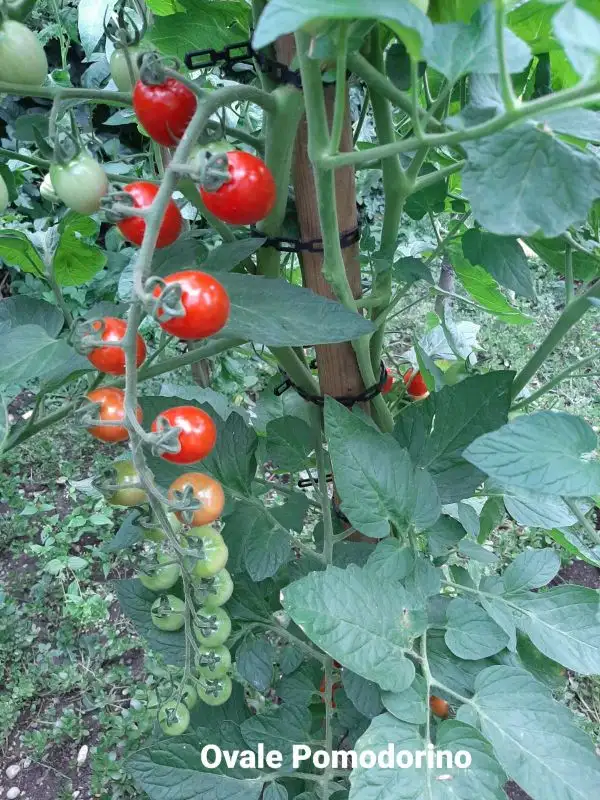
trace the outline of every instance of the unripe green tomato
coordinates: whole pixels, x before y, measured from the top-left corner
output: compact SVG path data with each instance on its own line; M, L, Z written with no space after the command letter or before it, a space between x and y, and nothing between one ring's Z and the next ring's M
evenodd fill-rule
M214 608L219 607L228 602L233 592L234 585L230 574L226 569L222 569L212 577L195 580L193 585L194 591L194 598L199 604L209 608Z
M226 676L218 679L199 679L198 684L198 694L201 701L210 706L219 706L224 704L230 698L232 691L232 683L230 678Z
M222 645L211 648L207 647L198 647L197 652L197 671L199 676L205 678L217 678L224 677L231 669L231 653L227 647Z
M69 208L81 214L91 214L99 211L101 199L108 193L108 179L104 170L100 164L87 153L82 152L65 165L53 164L50 168L50 175L53 187L60 200Z
M8 189L5 182L3 177L0 174L0 213L4 212L7 207L9 203L9 196Z
M164 563L166 562L172 562L174 557L166 553L159 553L157 561L165 566L159 566L150 574L140 574L139 579L144 586L152 591L160 592L171 588L178 580L180 573L179 565L176 563Z
M193 575L199 578L207 578L213 576L225 567L228 557L228 548L222 536L210 525L191 528L186 535L193 540L189 543L191 547L196 547L202 552L202 556L198 560L194 566ZM200 540L197 543L194 539Z
M177 736L183 734L189 726L190 720L189 710L184 703L177 703L173 701L169 701L160 708L158 715L158 721L161 728L166 735L173 736Z
M60 200L54 189L51 178L50 173L47 173L42 182L40 186L40 194L43 199L51 203L56 203L60 202Z
M192 710L198 702L198 696L195 687L190 683L186 683L183 688L182 695L182 700L189 710Z
M141 44L136 46L132 46L128 48L128 52L131 62L134 80L132 80L124 50L121 48L115 48L110 59L110 66L111 76L119 91L124 92L131 92L135 83L139 78L139 67L137 61L138 56L143 53L148 51L148 44Z
M185 603L179 598L173 595L165 595L156 599L152 605L151 610L151 618L154 625L161 630L166 631L176 631L182 628L184 624Z
M7 18L0 26L0 81L38 87L45 82L48 71L48 64L44 49L35 33L21 23Z
M146 492L142 489L135 486L139 481L139 477L131 460L116 461L113 466L114 474L113 483L119 486L107 499L110 504L121 506L130 507L146 503L148 499Z
M194 622L194 631L197 641L202 645L209 648L216 647L223 644L229 637L231 633L231 621L228 614L221 608L209 609L202 607L196 611L197 621Z

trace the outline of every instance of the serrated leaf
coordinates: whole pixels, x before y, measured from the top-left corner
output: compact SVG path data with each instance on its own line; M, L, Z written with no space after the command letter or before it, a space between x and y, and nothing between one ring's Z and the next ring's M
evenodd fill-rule
M411 724L420 725L426 722L429 712L427 692L427 683L420 675L416 675L412 684L403 692L397 693L383 692L381 696L382 701L387 711L400 720Z
M101 549L105 552L113 553L125 549L129 549L143 538L143 528L137 524L140 516L140 512L136 510L126 516L114 537L109 541L103 544Z
M251 256L263 245L266 240L264 237L252 237L231 242L227 242L220 245L209 252L206 258L201 265L201 269L210 272L228 272Z
M23 232L10 229L2 229L0 232L0 257L4 262L10 266L17 267L24 272L41 277L45 276L45 269L44 264L38 252L29 239Z
M289 561L292 557L291 540L287 532L279 526L275 525L265 514L259 514L244 539L243 554L243 560L246 571L254 581L261 581L275 575L281 566Z
M423 280L430 284L434 283L429 267L426 266L422 259L410 256L403 257L394 262L393 267L393 271L394 279L402 283L411 285L420 280Z
M273 646L267 639L250 636L243 641L236 652L236 668L240 675L256 689L263 693L270 687L273 674L273 663L275 659L275 651Z
M600 462L585 460L584 455L591 453L597 446L597 438L591 427L583 420L565 413L543 411L521 417L491 433L481 436L466 448L464 455L467 460L492 477L506 484L546 494L572 497L593 495L600 492Z
M351 671L351 670L343 669L343 684L346 695L360 713L367 717L372 718L378 715L383 709L380 691L378 685Z
M576 723L572 714L565 706L553 700L549 690L524 671L509 666L495 666L483 671L477 678L475 696L472 701L480 719L482 733L491 742L496 756L508 775L536 800L546 800L550 790L554 800L587 800L595 795L600 777L600 766L591 741Z
M384 690L401 691L410 685L414 677L414 666L405 656L414 639L423 632L426 622L424 609L397 584L376 579L368 570L351 565L345 570L329 566L325 572L314 572L283 589L283 607L309 638L344 666L369 680L377 682Z
M284 705L270 709L264 713L255 715L241 724L242 734L249 747L255 751L261 743L266 751L273 749L282 753L284 757L284 762L288 762L291 757L293 745L310 741L309 729L311 718L309 711L306 707Z
M550 529L554 527L570 526L576 523L577 519L560 497L556 497L520 488L504 487L503 501L507 511L515 520L520 525L545 529Z
M477 228L473 228L465 232L462 238L463 255L474 265L482 266L503 286L522 296L533 299L535 294L528 263L523 251L516 238L495 236L484 232Z
M553 30L556 37L562 46L569 60L579 75L585 80L597 78L600 73L600 22L592 16L581 9L576 7L574 3L566 3L563 7L553 18Z
M476 604L462 598L455 598L449 605L447 611L447 628L445 636L446 643L450 650L460 658L468 660L478 660L493 655L503 649L508 644L508 637L504 631L490 616L486 611Z
M432 475L443 503L451 503L472 496L483 479L483 474L463 459L463 451L475 439L485 432L495 430L506 421L510 404L510 393L514 374L505 370L468 378L454 386L448 386L430 396L425 400L411 405L398 416L394 432L395 437L403 447L408 448L416 464L425 468Z
M314 449L314 435L309 425L302 420L297 418L285 416L268 422L266 429L267 437L266 447L268 456L278 468L291 472L296 472L306 469L309 464L309 455Z
M49 337L55 338L61 331L64 325L64 316L59 308L43 300L22 295L0 299L0 330L5 333L22 325L35 325L44 329Z
M571 147L548 131L529 122L506 129L497 134L463 144L469 158L462 172L462 185L464 193L471 203L475 219L492 233L511 236L529 236L540 233L547 237L554 237L565 232L570 226L585 219L594 200L600 196L600 162L596 155ZM538 200L544 196L543 204Z
M0 385L24 385L32 380L51 376L56 370L60 370L67 361L74 355L74 351L65 340L57 340L49 337L45 330L37 325L21 325L3 336L2 347L0 354Z
M538 550L528 549L518 555L515 559L506 569L503 574L504 585L506 593L513 593L526 590L541 588L551 581L556 575L560 568L560 559L556 551L546 548Z
M403 580L414 570L415 556L412 549L403 545L398 539L390 537L379 542L369 557L366 566L374 575L385 580Z
M61 286L77 286L85 283L95 276L107 263L107 255L95 242L99 227L91 218L80 215L70 211L59 225L60 238L53 260L53 266L56 279Z
M390 522L402 527L412 523L421 530L431 526L439 516L440 506L435 487L431 478L424 470L415 469L407 451L402 449L391 435L381 433L335 401L327 397L325 405L325 430L342 510L356 529L371 537L382 538L388 535Z

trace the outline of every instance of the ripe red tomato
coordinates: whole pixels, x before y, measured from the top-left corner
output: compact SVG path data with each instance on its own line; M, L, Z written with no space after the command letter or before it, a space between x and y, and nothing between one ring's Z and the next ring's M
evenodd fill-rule
M435 715L443 719L448 718L449 714L449 705L447 701L435 695L431 695L429 699L429 704L432 711Z
M221 220L234 225L246 225L253 224L265 218L273 208L276 197L276 188L274 178L265 163L259 158L249 153L241 151L231 151L226 153L230 179L215 191L210 191L200 186L201 196L208 209Z
M115 375L123 375L125 371L125 354L122 347L110 346L108 347L98 347L92 350L87 356L96 369L102 372ZM103 323L102 341L109 342L119 342L124 338L127 327L126 321L112 317L106 317L101 321L93 322L93 328L99 331ZM138 368L146 358L146 346L141 336L137 333L136 365Z
M180 211L172 199L168 203L160 228L156 246L159 250L174 243L181 233L183 222ZM125 186L123 191L132 196L134 208L146 209L150 207L160 189L157 185L144 181L139 181ZM140 216L130 217L128 216L118 222L117 227L126 239L136 245L141 245L146 229L146 220Z
M136 84L133 91L133 107L139 121L150 137L164 147L172 147L178 144L195 112L197 105L197 100L195 94L181 82L169 76L163 83L157 85L145 84L139 79Z
M194 526L203 526L213 522L219 518L223 511L225 500L223 489L221 484L209 476L201 473L184 473L175 479L169 488L168 497L170 501L177 502L179 494L183 495L187 486L191 487L195 499L202 503L202 507L192 512L191 519L185 518L185 514L181 512L175 512L177 518Z
M390 392L394 384L393 376L390 373L386 368L386 378L385 382L382 387L381 392L382 394L386 394Z
M152 431L157 432L159 428L159 419L165 419L171 427L177 427L181 429L179 436L180 450L176 453L163 453L162 458L173 463L186 464L192 463L206 457L212 450L216 442L216 426L210 416L200 409L193 406L182 406L168 409L160 414L152 424Z
M101 387L87 394L87 399L94 403L99 404L97 415L101 421L114 422L124 420L125 416L124 402L125 396L123 390L112 387ZM114 443L127 440L129 436L127 429L123 426L99 425L88 428L90 434L101 441ZM143 418L142 409L138 406L136 410L137 419L141 423Z
M410 368L403 376L403 380L407 388L409 396L415 399L423 399L429 395L429 391L421 374L418 370L413 378L414 369Z
M213 335L222 329L226 323L229 315L230 304L228 294L218 280L208 274L195 270L175 272L164 279L167 286L179 283L182 290L181 300L186 315L161 322L159 308L159 325L168 333L181 339L188 340L202 339ZM161 287L157 285L153 293L157 298L161 292Z

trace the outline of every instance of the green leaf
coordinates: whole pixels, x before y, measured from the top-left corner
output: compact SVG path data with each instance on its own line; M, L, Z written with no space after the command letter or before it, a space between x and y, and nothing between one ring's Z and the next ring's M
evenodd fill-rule
M556 497L515 487L504 487L502 491L504 492L503 500L507 511L519 525L541 528L546 530L557 527L574 525L577 521L575 516L560 497Z
M446 644L453 653L460 658L470 660L478 660L495 654L506 647L509 639L504 631L488 614L485 610L471 601L456 597L449 605L447 611L447 628L445 636Z
M201 269L210 272L229 272L256 252L266 240L265 238L253 237L232 242L228 242L224 243L210 251L206 259L201 265Z
M429 551L434 558L446 557L452 552L456 550L460 541L466 536L466 532L462 525L455 519L446 515L442 515L436 523L427 532L427 538Z
M469 159L462 173L462 184L464 193L471 203L474 215L479 223L493 233L501 235L526 236L541 233L547 237L557 236L586 217L592 203L600 194L600 162L594 154L574 148L560 140L549 131L532 123L524 123L479 140L463 143Z
M433 36L425 46L423 54L429 65L445 76L451 83L455 83L461 76L471 73L496 74L500 71L495 32L495 14L492 4L480 9L469 24L455 23L434 26ZM509 30L504 30L504 43L508 68L511 73L518 73L526 68L531 58L529 47Z
M564 238L547 239L535 237L529 237L525 241L548 266L560 275L565 275L566 243ZM586 254L574 249L572 254L574 278L587 282L600 275L600 250L596 250L596 254Z
M463 452L469 444L486 432L495 430L506 422L510 405L510 394L514 373L506 371L499 371L468 378L456 385L444 387L441 391L430 395L426 400L413 404L399 415L393 434L402 446L408 448L416 464L423 467L432 475L443 503L452 503L472 496L484 476L463 458Z
M115 586L116 593L123 612L132 620L137 631L146 641L152 650L161 654L167 664L183 667L185 660L185 638L182 631L170 632L160 630L153 624L151 616L151 606L157 597L155 593L145 588L139 580L134 579L116 581Z
M253 636L248 636L236 651L236 669L239 674L262 694L270 687L273 675L273 663L275 659L275 651L273 646L267 639Z
M446 644L443 631L429 631L427 641L429 666L434 679L461 695L470 694L474 691L474 683L477 676L482 670L493 663L490 659L482 659L473 661L460 659L451 652Z
M101 549L105 552L112 553L130 549L143 538L143 529L137 523L140 516L140 512L136 510L126 516L114 537L109 541L103 544Z
M310 507L310 503L306 495L303 492L299 491L287 497L285 501L281 506L270 506L270 512L283 527L300 533L303 532L306 515Z
M227 748L227 741L221 742L221 729L215 726L213 730L207 731L200 737L191 735L164 740L139 750L125 762L127 771L133 778L137 786L146 793L151 800L164 800L167 791L170 800L187 800L198 797L218 797L224 800L260 800L263 784L261 779L237 779L224 774L224 766L213 769L203 768L200 752L203 746L217 742ZM211 710L203 706L207 713ZM228 702L223 708L229 707Z
M544 411L521 417L491 433L480 436L464 452L464 458L492 477L506 484L546 494L574 497L593 495L600 492L600 463L583 458L597 447L597 438L593 430L584 420L562 412Z
M287 532L277 525L265 514L259 514L245 536L243 556L245 568L252 579L257 582L274 576L282 565L286 563L292 558L291 539Z
M426 623L425 611L399 584L378 579L367 570L352 565L344 570L330 566L324 572L314 572L282 589L282 605L294 621L314 643L347 668L367 679L376 682L386 691L404 691L414 680L414 666L405 656L415 638L423 633Z
M398 539L390 537L379 542L369 557L366 566L376 577L380 577L385 580L403 580L414 571L415 557L412 549L403 545Z
M8 229L2 229L0 232L0 257L8 266L17 267L24 272L41 277L45 276L45 270L43 262L36 249L25 234L19 231Z
M460 750L468 751L472 759L469 769L437 765L430 769L425 765L396 768L382 767L379 763L392 743L396 755L401 751L414 754L425 749L428 745L421 734L418 727L399 720L386 712L374 719L366 732L360 738L354 747L359 755L364 751L372 751L379 756L375 766L368 768L357 766L352 772L349 800L413 800L418 797L439 800L471 800L475 797L485 800L503 800L506 796L502 790L505 779L504 773L494 758L490 745L475 728L455 720L444 720L436 730L436 749L455 753Z
M276 783L269 783L266 787L261 800L288 800L288 791L284 785Z
M419 190L408 197L404 207L406 212L413 220L420 220L431 211L437 213L444 211L444 205L448 187L448 180L439 180L427 188ZM432 174L438 171L432 164L426 163L421 170L419 174L420 176Z
M45 330L37 325L23 325L14 329L2 337L2 348L0 352L0 385L24 385L32 380L46 378L54 374L64 366L65 362L69 362L75 351L63 340L56 340L48 336Z
M314 449L314 436L310 427L302 420L297 418L285 416L268 422L266 429L267 437L266 447L268 456L278 468L291 472L296 472L306 469L309 464L309 455Z
M430 270L421 259L410 256L398 259L393 265L393 276L396 281L410 285L422 280L430 284L434 283Z
M348 310L339 303L317 295L310 290L290 284L286 281L232 273L219 273L219 279L229 294L231 305L230 320L222 332L223 336L245 339L270 346L296 346L332 343L351 340L372 332L374 325L357 313Z
M81 44L87 57L92 54L103 35L104 31L104 19L106 14L111 12L115 4L115 0L81 0L78 4L78 25Z
M553 28L555 36L562 46L570 62L583 80L596 80L600 74L600 22L584 11L576 7L574 3L566 3L563 7L553 18Z
M412 523L420 530L430 527L441 513L439 499L432 478L423 470L415 469L407 451L401 448L391 435L381 433L329 397L325 404L325 429L337 487L341 500L341 508L356 529L371 537L382 538L388 535L390 522L402 528Z
M555 529L548 531L548 535L569 553L583 560L590 565L600 568L600 547L591 548L583 542L579 535L569 530L560 530Z
M503 575L505 589L506 593L513 593L531 589L541 588L551 581L556 575L560 567L560 559L556 551L548 548L538 550L528 549L518 555L514 561L507 567Z
M5 298L0 300L0 331L5 333L22 325L34 325L43 328L50 337L55 338L61 331L64 325L64 317L61 311L55 306L43 300L22 295L17 295L13 297Z
M507 324L523 325L530 324L534 321L520 312L509 303L499 289L496 282L485 268L471 265L455 247L451 249L451 261L457 276L471 296L488 311Z
M261 743L266 751L271 750L277 750L283 754L285 762L289 762L294 744L305 743L310 741L309 727L311 722L311 717L307 707L289 706L284 705L270 709L264 713L255 715L241 724L242 735L250 749L256 751Z
M186 10L184 6L177 0L146 0L146 4L149 10L158 16L166 16L180 12L185 12Z
M542 122L551 129L559 133L572 136L579 139L595 142L600 141L600 113L589 109L579 108L567 109L551 112L549 112L544 116L537 116L536 119Z
M383 704L388 711L399 720L417 725L425 724L429 713L427 691L427 684L422 676L416 675L412 684L404 691L399 693L383 692L381 696Z
M523 251L516 238L495 236L484 232L476 227L465 232L462 238L463 254L472 264L482 266L503 286L514 291L519 295L532 299L536 297L527 260Z
M343 686L347 696L358 711L363 715L369 718L373 718L383 711L383 707L379 688L377 684L349 670L343 669Z
M594 675L600 673L600 599L596 590L574 585L566 585L540 592L518 594L510 597L510 603L517 607L519 612L516 618L516 624L531 640L536 647L548 657L568 668L583 675Z
M423 44L430 39L432 28L431 23L424 13L408 0L333 0L329 0L326 10L327 19L378 19L384 21L404 42L412 56L417 57ZM307 0L300 5L292 0L271 0L261 15L253 37L253 46L257 49L263 48L284 34L294 32L308 23L323 17L324 11L321 0Z
M551 7L539 0L530 0L530 1L510 11L508 15L508 23L511 30L521 39L529 45L534 55L546 53L558 46L552 34L552 18L556 12L556 7Z
M563 705L553 700L550 691L525 671L507 666L495 666L481 672L476 682L476 694L472 701L480 719L482 733L491 742L495 754L504 770L528 793L539 800L552 796L553 800L588 800L596 794L600 773L598 761L591 741L576 723L572 713Z
M107 255L95 242L99 229L97 223L89 217L83 216L70 211L59 224L60 238L53 261L55 277L59 284L63 286L77 286L85 283L95 276L107 263Z
M243 39L249 28L249 6L242 0L198 0L189 1L185 3L186 13L157 17L149 34L149 38L156 48L166 55L173 55L183 60L188 51L208 48L219 49L226 45Z
M4 397L0 393L0 456L2 452L8 436L10 428L10 424L8 416L8 408Z

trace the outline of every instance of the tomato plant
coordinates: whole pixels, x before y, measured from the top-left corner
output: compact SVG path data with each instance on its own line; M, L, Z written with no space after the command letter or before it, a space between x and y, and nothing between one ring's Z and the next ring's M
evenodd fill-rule
M276 197L276 186L271 172L261 159L243 151L231 151L219 156L226 159L228 176L220 186L215 190L201 186L202 197L208 209L220 219L235 225L248 225L256 223L268 216L274 205Z
M176 512L177 517L182 521L187 522L194 526L204 526L217 520L222 514L225 502L224 492L221 484L209 476L202 473L184 473L174 480L169 489L169 499L175 502L190 499L196 500L201 504L200 508L187 512Z
M125 336L127 329L126 321L113 317L106 317L93 323L93 329L99 333L102 342L106 342L107 346L94 347L88 354L88 358L95 368L104 373L115 375L122 375L125 371L125 354L123 349L115 344L122 341ZM141 336L137 333L136 340L136 365L140 367L146 357L146 346Z
M193 115L197 105L196 95L180 81L169 77L164 82L157 84L147 84L138 79L133 92L133 107L139 121L151 138L159 144L165 147L171 147L178 143L186 129Z
M156 247L163 248L173 244L181 234L183 223L180 212L174 201L170 200L162 216L162 220L158 231ZM158 192L158 186L146 181L136 181L125 186L123 190L131 200L132 208L139 209L145 212L150 208ZM128 215L117 223L118 229L125 238L137 246L141 245L146 229L146 222L143 215Z
M63 615L103 643L102 663L148 642L138 689L101 717L126 726L114 737L90 731L97 762L110 762L108 785L81 787L89 796L239 796L270 799L398 800L402 797L514 797L513 781L533 800L594 797L600 780L594 694L600 669L600 601L598 596L600 467L594 395L600 296L599 11L593 2L335 2L164 3L117 0L103 15L90 3L41 3L22 25L32 0L9 0L0 8L0 90L5 94L0 172L0 335L0 459L0 483L23 477L7 491L11 554L24 546L53 580L17 587L58 611L55 619L34 622L53 652L70 657L75 635L51 641ZM303 743L326 754L373 751L374 763L265 770L224 761L212 771L195 758L204 746L229 742L242 752L276 741ZM411 741L420 753L470 753L472 763L384 769L379 758ZM70 726L15 730L31 709L16 708L8 740L53 756L43 731L62 736ZM114 614L99 626L91 611L115 595L137 632L111 637ZM86 711L99 705L65 665L52 664L61 699L77 695ZM130 454L99 480L109 448L88 438L79 455L74 430L79 422L102 442L121 442ZM154 708L169 744L148 736L148 708ZM16 661L13 698L36 681ZM83 538L114 523L116 536L100 545ZM43 713L47 705L27 689L27 704Z
M108 191L108 179L105 172L99 163L87 153L82 152L65 164L58 163L51 166L49 174L53 189L60 200L68 207L82 214L92 214L99 210L101 201Z
M164 452L160 456L170 462L180 464L190 464L205 458L212 450L216 441L216 427L210 416L205 412L193 406L182 406L171 408L161 413L152 424L152 431L156 432L165 426L178 429L178 452Z
M123 421L125 416L124 402L125 398L123 390L112 387L101 387L87 394L87 400L98 405L97 416L100 422L114 423ZM109 442L118 442L127 440L129 436L127 429L123 426L117 425L95 425L87 429L91 435L102 441ZM143 418L143 411L138 405L136 409L136 416L140 425Z
M190 340L202 339L218 333L226 324L229 314L230 304L228 295L217 279L210 275L196 270L191 270L170 274L165 280L166 288L177 285L181 291L181 302L184 314L167 320L161 320L162 308L158 308L158 319L162 329L168 333L181 339ZM161 290L158 285L153 292L156 297L160 296Z

